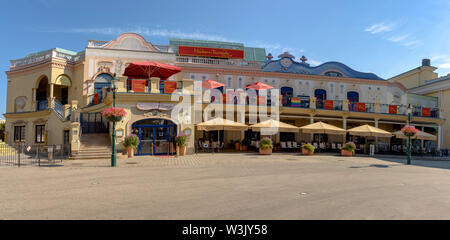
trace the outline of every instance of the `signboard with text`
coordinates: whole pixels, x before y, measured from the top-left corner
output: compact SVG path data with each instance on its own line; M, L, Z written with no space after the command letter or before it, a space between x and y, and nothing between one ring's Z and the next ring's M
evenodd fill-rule
M214 58L237 59L244 59L244 50L227 49L217 48L202 47L190 46L178 46L178 55L191 56L216 57Z
M171 81L165 81L164 84L164 93L172 93L177 90L177 82Z
M132 90L135 92L145 92L146 82L146 80L139 80L136 79L132 80Z

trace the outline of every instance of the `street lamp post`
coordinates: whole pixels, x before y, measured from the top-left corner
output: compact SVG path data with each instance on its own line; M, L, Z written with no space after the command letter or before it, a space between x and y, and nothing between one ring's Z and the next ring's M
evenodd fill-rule
M111 163L111 167L115 167L116 165L116 146L115 141L116 133L115 129L116 127L116 123L114 120L113 124L112 141L112 148ZM113 78L112 83L113 101L113 107L117 106L116 105L115 103L117 87L116 85L117 81L115 72Z
M407 165L410 165L411 163L411 137L412 136L408 135L408 150ZM408 124L406 125L410 126L411 120L411 116L412 108L410 104L408 104L408 110L407 108L408 118Z

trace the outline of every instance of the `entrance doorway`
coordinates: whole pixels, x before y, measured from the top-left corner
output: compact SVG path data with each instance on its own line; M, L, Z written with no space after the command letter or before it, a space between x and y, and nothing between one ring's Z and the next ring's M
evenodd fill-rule
M172 122L172 121L164 119L146 119L135 122L132 126L132 133L138 136L140 141L137 151L136 155L175 155L176 151L175 138L177 134L177 125Z

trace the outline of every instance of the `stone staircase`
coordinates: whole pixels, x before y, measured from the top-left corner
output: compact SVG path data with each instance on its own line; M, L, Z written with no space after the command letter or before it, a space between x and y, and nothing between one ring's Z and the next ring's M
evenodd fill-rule
M112 150L111 146L111 142L109 134L102 134L97 133L93 134L82 134L80 141L80 149L78 153L74 153L68 160L82 160L105 159L110 159Z
M10 157L16 155L17 153L15 149L4 142L0 140L0 157Z

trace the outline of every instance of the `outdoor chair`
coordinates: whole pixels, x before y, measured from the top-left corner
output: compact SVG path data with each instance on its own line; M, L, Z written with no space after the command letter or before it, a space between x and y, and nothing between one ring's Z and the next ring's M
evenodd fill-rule
M292 142L287 142L287 144L286 144L289 151L293 150L292 149Z
M286 142L281 142L281 146L282 150L286 150L287 146L286 147Z
M298 143L294 141L293 143L292 141L292 145L294 152L298 151Z
M221 149L222 151L224 147L224 142L223 142L218 146L217 150L218 148L218 151L219 153Z

